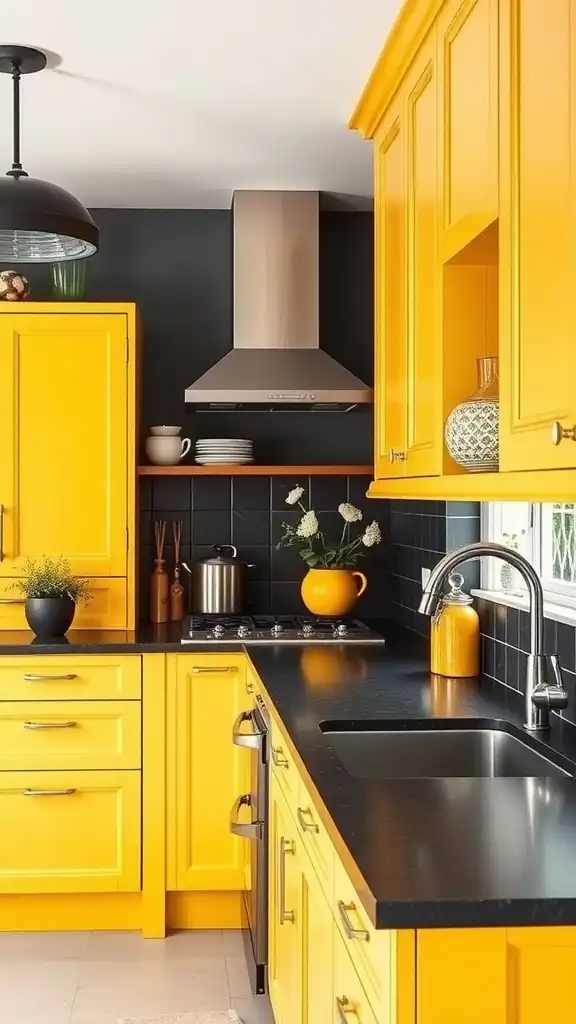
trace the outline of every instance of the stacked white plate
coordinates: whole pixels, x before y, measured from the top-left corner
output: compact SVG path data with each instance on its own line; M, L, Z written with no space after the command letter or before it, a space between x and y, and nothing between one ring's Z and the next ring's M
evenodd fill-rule
M253 442L247 439L213 438L211 439L197 439L195 447L195 462L202 465L242 465L254 463Z

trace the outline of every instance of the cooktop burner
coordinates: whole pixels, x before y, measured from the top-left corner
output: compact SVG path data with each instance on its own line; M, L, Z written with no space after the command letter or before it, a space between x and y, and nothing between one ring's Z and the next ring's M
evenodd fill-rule
M182 643L243 643L247 644L258 643L384 643L383 637L359 620L348 618L324 618L309 616L240 615L236 616L188 616L183 623Z

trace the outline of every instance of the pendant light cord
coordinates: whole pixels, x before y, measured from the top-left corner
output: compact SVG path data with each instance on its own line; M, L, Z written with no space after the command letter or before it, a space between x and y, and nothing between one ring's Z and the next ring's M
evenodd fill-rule
M13 154L12 169L6 173L16 178L23 176L27 176L27 172L23 170L20 158L20 84L21 76L19 60L13 58L12 63L13 99Z

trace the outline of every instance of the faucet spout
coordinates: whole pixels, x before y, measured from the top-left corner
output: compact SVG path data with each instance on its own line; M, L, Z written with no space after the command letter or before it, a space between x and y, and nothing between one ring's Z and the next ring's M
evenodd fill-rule
M534 568L519 552L494 542L479 542L466 545L444 556L432 571L423 592L418 611L431 617L437 609L443 595L447 578L454 569L462 563L473 559L491 556L500 558L515 567L526 581L530 602L530 654L528 660L528 668L526 692L526 728L534 731L549 728L549 710L567 706L567 695L562 683L558 662L555 656L549 659L544 655L543 644L544 621L542 584ZM552 672L553 680L550 684L546 678L548 672Z

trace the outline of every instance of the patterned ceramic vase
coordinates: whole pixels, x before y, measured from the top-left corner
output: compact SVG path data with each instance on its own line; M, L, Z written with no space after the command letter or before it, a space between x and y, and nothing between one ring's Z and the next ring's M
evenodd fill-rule
M499 459L499 403L498 388L499 378L497 357L485 357L478 360L478 389L468 400L455 407L448 417L445 426L445 440L448 451L457 464L472 472L498 471Z

